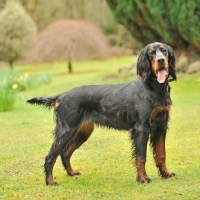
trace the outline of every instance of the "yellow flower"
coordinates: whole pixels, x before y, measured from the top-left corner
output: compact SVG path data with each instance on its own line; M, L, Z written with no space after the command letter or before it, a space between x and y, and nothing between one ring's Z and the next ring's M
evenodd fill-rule
M21 77L17 77L16 80L17 82L21 82L23 80L23 76L19 76Z
M29 77L30 75L30 74L26 72L27 73L24 73L25 78L26 77Z
M12 87L13 89L17 89L18 88L18 84L13 84Z
M17 77L16 80L17 82L21 82L21 81L20 77Z

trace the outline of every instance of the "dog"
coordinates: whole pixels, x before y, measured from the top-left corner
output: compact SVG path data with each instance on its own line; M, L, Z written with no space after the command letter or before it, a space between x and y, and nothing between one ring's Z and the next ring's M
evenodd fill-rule
M162 178L169 178L175 175L173 172L169 172L166 166L166 162L165 141L172 101L170 97L170 89L169 82L176 80L175 59L174 53L171 47L162 43L156 42L147 45L142 51L137 61L137 70L138 78L130 82L119 84L90 85L74 88L64 93L49 97L35 97L26 102L33 104L43 105L49 108L53 107L55 116L56 127L54 132L55 138L48 154L45 159L44 167L46 178L46 185L57 185L53 178L53 168L57 158L60 155L64 167L69 176L80 175L80 173L73 170L70 163L70 159L74 151L87 141L94 129L94 124L116 129L129 131L133 149L133 158L137 171L136 180L140 183L150 183L151 179L147 175L145 168L146 160L147 143L149 138L155 163Z

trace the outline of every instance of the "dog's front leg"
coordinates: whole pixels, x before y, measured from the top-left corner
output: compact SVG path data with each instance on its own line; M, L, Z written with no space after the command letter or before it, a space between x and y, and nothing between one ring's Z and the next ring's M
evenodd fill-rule
M137 171L137 178L136 178L138 182L143 183L150 183L152 179L148 178L145 168L146 160L146 158L147 144L149 136L149 132L143 130L138 128L139 129L131 129L130 134L131 132L131 139L133 142L133 157L135 160L135 164Z
M167 134L163 134L158 138L156 139L155 144L155 162L157 167L158 167L160 175L164 178L169 178L175 175L176 174L168 172L166 165L166 160L165 143L165 135Z

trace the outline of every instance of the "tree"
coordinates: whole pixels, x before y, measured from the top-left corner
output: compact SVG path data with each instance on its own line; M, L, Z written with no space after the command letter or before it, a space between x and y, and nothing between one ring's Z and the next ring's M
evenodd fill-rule
M92 23L88 21L80 20L60 20L51 24L43 31L39 32L37 37L30 49L30 51L26 59L27 62L39 62L68 61L68 66L69 72L72 72L72 62L76 60L97 59L103 59L114 56L117 52L115 49L111 48L107 41L105 36L101 32L99 28Z
M167 0L162 1L158 0L107 0L108 3L113 12L114 15L118 22L124 25L131 32L132 36L137 39L145 45L148 43L158 41L164 42L176 48L188 48L200 50L200 36L199 32L200 28L200 5L198 1L182 0L167 1Z
M132 52L132 51L136 52L137 49L141 49L139 44L123 26L118 24L115 19L110 9L105 0L55 0L15 0L19 1L30 15L36 24L39 31L43 30L51 23L60 19L76 19L81 20L79 19L90 21L94 23L100 27L103 32L107 35L111 44L119 47L126 51ZM0 10L5 6L5 0L0 0Z
M11 68L13 68L13 63L15 60L20 58L24 56L26 51L26 48L31 38L36 32L36 25L20 4L15 1L8 1L5 8L0 12L0 60L4 61L9 62Z
M177 24L179 33L181 33L181 37L189 43L192 47L192 48L195 47L199 50L200 50L200 31L199 33L200 27L200 6L199 1L193 1L185 0L185 2L183 3L179 3L181 4L178 16Z
M65 5L62 1L64 0L19 0L24 7L25 7L27 11L30 15L37 25L38 30L43 30L47 25L56 20L65 18L66 16L67 18L67 10Z
M24 7L25 7L27 11L31 16L37 24L38 30L42 30L48 25L53 22L57 20L66 18L69 19L79 19L91 21L96 24L100 26L112 26L116 24L116 22L105 0L49 0L19 0ZM6 0L0 0L0 9L2 5L3 7L3 2L1 4L1 1L5 1Z

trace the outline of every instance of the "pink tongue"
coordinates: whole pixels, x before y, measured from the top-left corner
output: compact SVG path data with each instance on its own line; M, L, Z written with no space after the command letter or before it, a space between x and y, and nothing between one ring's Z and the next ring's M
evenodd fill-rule
M157 81L160 83L164 83L166 78L166 71L164 70L160 70L162 71L158 71L157 74Z

